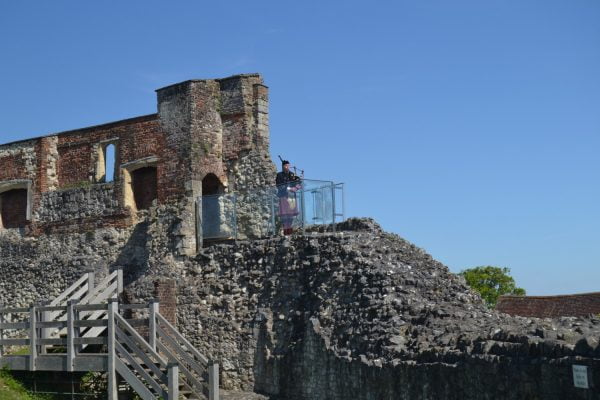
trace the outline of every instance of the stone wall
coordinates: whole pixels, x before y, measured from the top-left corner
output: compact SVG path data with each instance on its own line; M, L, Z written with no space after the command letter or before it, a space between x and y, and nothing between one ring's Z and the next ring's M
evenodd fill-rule
M36 150L36 145L35 141L30 140L13 143L8 145L0 146L0 181L20 179L35 179L36 167L38 160L38 154Z
M179 255L194 255L198 247L196 211L196 199L202 195L202 182L209 173L215 175L228 193L262 185L272 180L275 171L269 155L268 90L259 74L246 74L221 79L189 80L157 90L158 113L86 128L63 132L44 137L0 146L0 192L18 187L28 189L27 218L21 231L34 236L52 232L80 232L99 227L125 227L135 223L139 210L150 207L151 201L138 204L145 196L136 196L136 172L143 168L152 170L150 175L156 182L156 205L176 204L180 221L176 229ZM110 145L115 147L115 175L112 190L96 186L106 182L107 160L106 150Z
M177 292L177 323L183 334L208 356L220 363L222 386L227 389L242 388L269 394L274 399L439 399L531 399L598 398L600 320L593 318L536 319L510 316L487 309L479 296L469 290L464 281L422 250L396 236L385 233L369 220L352 220L337 226L338 233L310 233L305 236L244 241L207 247L194 257L177 256L174 234L180 221L175 211L163 206L147 211L136 225L123 229L99 229L84 233L53 235L24 239L9 232L0 237L0 302L18 306L55 296L89 267L97 269L99 279L115 266L123 266L128 301L147 301L160 293L163 298ZM592 390L574 389L570 369L572 364L589 366ZM164 313L170 313L175 308L165 300ZM156 291L157 279L163 290Z
M44 224L60 222L62 223L75 220L106 217L125 213L123 209L119 203L115 194L115 183L85 185L85 187L54 191L43 193L41 197L41 203L35 215L36 220Z

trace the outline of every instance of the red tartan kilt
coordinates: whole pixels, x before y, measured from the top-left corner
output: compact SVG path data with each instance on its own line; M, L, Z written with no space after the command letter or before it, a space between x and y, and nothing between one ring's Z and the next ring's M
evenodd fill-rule
M294 197L289 198L286 196L279 198L279 214L282 216L295 216L299 214L297 204L297 199Z

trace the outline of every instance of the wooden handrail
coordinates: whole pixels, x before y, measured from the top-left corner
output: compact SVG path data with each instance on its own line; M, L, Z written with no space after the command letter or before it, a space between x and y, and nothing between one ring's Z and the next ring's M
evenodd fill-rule
M117 327L117 338L128 347L137 355L141 358L148 367L160 378L164 378L163 381L166 381L166 375L156 366L154 361L144 352L137 345L134 340L133 340L121 330ZM165 368L167 365L158 364Z
M208 391L209 386L206 382L201 380L185 366L180 364L180 369L186 379L190 381L189 383L185 382L184 383L188 390L195 391L194 386L204 390ZM158 349L169 357L170 360L175 360L177 359L176 355L172 353L170 349L163 344L159 342L157 344Z
M198 395L209 393L209 400L218 400L218 364L213 364L202 354L158 312L158 303L154 301L147 305L119 305L116 299L110 299L109 304L77 304L77 299L70 299L66 306L33 306L29 308L4 308L0 310L15 310L28 314L23 322L7 322L5 313L0 313L0 357L3 356L3 345L25 345L29 347L29 355L25 356L27 361L27 369L34 371L38 368L38 358L46 353L46 346L55 345L67 347L65 370L74 371L81 348L91 344L108 344L109 398L116 399L116 372L122 375L144 399L154 399L157 395L169 400L178 398L180 376L183 387ZM134 320L129 321L119 314L119 310L147 308L149 309L150 319ZM106 287L96 286L97 293L92 300L104 297L118 289L119 283L110 278ZM150 343L145 340L132 325L143 324L150 326ZM25 330L29 337L24 338L6 339L4 333L8 330ZM66 338L50 338L45 331L54 329L67 332ZM99 337L99 331L108 330L106 337ZM49 318L53 314L57 315L58 319ZM208 373L208 381L204 378Z
M6 308L0 308L0 313L6 314L11 313L28 313L30 309L29 307L21 307L17 308L11 307L13 308L10 307Z
M208 366L209 362L208 358L203 355L184 337L177 331L177 329L159 313L156 313L157 317L159 321L169 328L169 333L173 335L178 340L184 344L190 353L191 353L195 356L206 366Z
M87 278L88 280L87 273L81 277L74 283L50 303L50 306L55 306L61 304L65 301L68 300L71 295L75 290L79 289L84 282L87 289Z
M170 345L171 350L176 353L173 357L172 355L173 360L183 359L184 362L188 365L200 376L207 369L198 363L179 345L170 337L166 333L159 325L158 329L159 337L166 341L167 344Z
M169 398L166 392L161 386L162 382L158 382L154 379L151 376L135 359L132 354L127 351L119 342L115 342L117 353L119 353L127 362L144 380L144 381L154 389L154 391L164 398ZM164 382L165 384L168 382Z
M122 325L124 331L134 338L137 342L137 343L141 345L145 351L149 353L153 356L160 362L161 366L166 367L168 362L162 358L143 338L123 317L118 314L115 314L115 321Z
M172 325L158 311L150 313L154 315L158 321L152 334L157 334L157 338L165 340L170 345L170 349L158 340L154 339L159 349L169 355L169 357L175 360L181 360L189 366L193 370L193 374L184 366L180 365L181 370L186 378L191 381L191 386L196 385L202 389L205 385L201 384L197 377L202 377L204 372L208 371L208 390L209 400L217 400L220 398L219 389L219 368L218 364L210 361L207 357L202 354ZM159 325L162 324L167 328L168 332ZM178 353L174 355L171 351ZM200 363L196 363L197 358Z

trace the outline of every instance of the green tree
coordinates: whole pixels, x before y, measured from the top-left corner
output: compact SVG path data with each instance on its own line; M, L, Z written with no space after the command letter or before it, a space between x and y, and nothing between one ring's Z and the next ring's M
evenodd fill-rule
M479 266L472 268L463 270L458 274L465 278L468 285L479 293L490 308L495 306L499 296L507 294L512 295L526 295L525 289L517 287L514 280L510 275L510 269L505 267L504 268L492 266Z

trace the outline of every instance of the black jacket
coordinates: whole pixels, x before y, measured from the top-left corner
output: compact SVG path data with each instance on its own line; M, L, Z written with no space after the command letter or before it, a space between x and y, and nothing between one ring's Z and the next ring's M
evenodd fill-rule
M276 182L278 194L279 198L287 195L287 188L290 182L295 182L300 183L300 178L291 172L286 172L282 171L277 174L276 178Z

